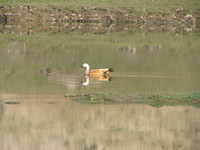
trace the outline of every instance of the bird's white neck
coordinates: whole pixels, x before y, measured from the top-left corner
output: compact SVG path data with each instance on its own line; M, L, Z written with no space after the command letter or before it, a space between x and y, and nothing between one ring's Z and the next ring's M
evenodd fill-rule
M87 66L86 69L86 71L90 72L89 71L89 66Z
M88 75L89 73L89 66L86 67L85 75Z

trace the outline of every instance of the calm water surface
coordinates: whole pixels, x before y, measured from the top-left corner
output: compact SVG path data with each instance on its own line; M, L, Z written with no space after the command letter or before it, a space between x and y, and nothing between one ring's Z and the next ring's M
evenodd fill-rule
M199 92L200 88L200 39L198 33L192 33L178 36L171 33L157 33L137 31L133 31L133 33L126 33L122 32L116 33L109 33L98 35L89 33L82 34L78 32L62 34L61 33L53 34L19 35L1 35L0 40L0 93L19 93L24 94L28 93L37 94L35 93L69 94L100 92L128 94L141 94L170 93L181 94ZM111 75L112 81L106 82L90 79L87 87L83 87L81 83L85 81L83 74L84 70L79 67L85 62L89 63L91 68L99 68L110 67L115 70Z
M196 150L200 149L200 109L188 106L178 106L174 107L168 106L157 108L146 105L137 104L109 105L96 105L82 104L68 100L64 95L68 95L92 93L107 93L127 95L144 94L161 94L165 93L174 94L187 94L200 92L200 42L199 33L189 33L181 35L165 32L147 32L134 30L130 32L123 32L98 34L74 32L66 33L40 33L33 35L16 35L12 34L4 35L0 35L0 146L2 150L14 149L25 150L64 149L75 150L79 149L90 150L100 150L107 149L111 150L150 149L154 150L167 149ZM79 67L86 62L93 68L113 67L114 71L110 76L112 81L103 81L91 79L86 87L82 85L86 80L83 74L84 70Z

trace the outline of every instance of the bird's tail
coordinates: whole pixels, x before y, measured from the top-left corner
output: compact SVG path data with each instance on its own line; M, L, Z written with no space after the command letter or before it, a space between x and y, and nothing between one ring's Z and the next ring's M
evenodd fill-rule
M115 71L111 68L109 68L109 72L112 72Z

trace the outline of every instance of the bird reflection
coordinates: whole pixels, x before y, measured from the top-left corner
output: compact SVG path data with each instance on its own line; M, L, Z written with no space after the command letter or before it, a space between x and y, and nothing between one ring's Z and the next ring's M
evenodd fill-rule
M90 79L92 79L102 81L111 81L112 78L108 75L94 75L90 76L92 75L88 76L90 75L85 75L85 81L83 82L82 83L83 86L88 86L90 81Z

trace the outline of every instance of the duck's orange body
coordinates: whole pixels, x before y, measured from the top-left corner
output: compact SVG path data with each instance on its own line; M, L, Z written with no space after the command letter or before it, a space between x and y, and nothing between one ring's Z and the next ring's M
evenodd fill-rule
M89 65L85 63L86 64L84 64L80 67L85 67L86 68L85 75L92 76L105 76L109 74L111 72L113 72L113 69L111 68L97 69L93 70L89 70Z
M84 72L90 76L102 76L103 75L104 76L109 74L110 72L110 70L108 69L97 69L93 70L88 71L90 72L85 71L87 72Z

